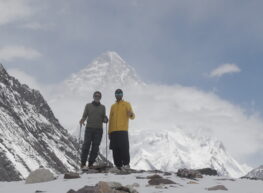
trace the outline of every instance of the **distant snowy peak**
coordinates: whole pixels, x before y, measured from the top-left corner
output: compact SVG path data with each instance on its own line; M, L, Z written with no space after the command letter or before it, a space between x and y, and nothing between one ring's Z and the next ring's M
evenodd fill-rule
M259 179L263 180L263 165L259 166L259 167L254 169L251 171L245 176L243 178L255 179Z
M142 85L144 84L137 75L134 69L128 64L115 52L106 52L98 57L90 64L85 68L79 72L71 76L71 78L65 81L66 86L70 88L70 90L74 90L82 92L83 91L100 89L112 87L124 87Z
M167 130L156 131L146 130L144 132L144 141L141 140L141 131L136 134L131 134L131 144L133 144L133 148L131 149L132 159L131 165L135 168L138 169L172 171L182 168L200 169L209 167L217 170L220 175L236 177L239 177L243 175L247 172L226 150L222 142L212 138L203 136L201 137L194 137L180 129L171 131Z

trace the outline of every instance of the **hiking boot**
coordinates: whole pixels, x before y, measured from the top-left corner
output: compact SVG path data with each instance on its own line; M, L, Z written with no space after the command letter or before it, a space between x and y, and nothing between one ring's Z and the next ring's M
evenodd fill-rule
M122 169L125 170L130 170L130 168L131 170L130 165L126 165L122 166Z
M107 171L110 173L118 173L123 170L122 169L121 167L114 167L112 168L111 168Z
M86 165L85 164L81 164L80 167L81 169L85 169L86 167Z

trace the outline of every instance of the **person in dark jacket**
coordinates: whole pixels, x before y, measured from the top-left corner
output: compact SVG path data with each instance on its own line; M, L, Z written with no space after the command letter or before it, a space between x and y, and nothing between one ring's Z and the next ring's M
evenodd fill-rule
M91 169L98 155L100 145L103 133L103 123L107 123L108 119L106 115L106 110L105 106L100 103L100 102L102 95L99 91L95 91L93 95L93 102L86 105L85 108L83 115L80 121L80 126L85 125L85 120L86 122L86 126L84 139L84 143L82 147L81 160L81 166L82 170L86 165L87 159L89 155L88 167ZM90 150L91 147L91 152Z

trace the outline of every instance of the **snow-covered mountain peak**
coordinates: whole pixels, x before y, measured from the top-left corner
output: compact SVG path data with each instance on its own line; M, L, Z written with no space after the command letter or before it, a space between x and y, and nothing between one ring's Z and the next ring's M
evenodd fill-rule
M72 90L81 92L89 90L96 90L106 88L112 88L142 85L144 84L137 75L134 69L128 64L115 52L110 51L102 54L86 67L79 72L72 75L69 79L64 82L68 88L69 86L70 90ZM89 87L86 87L88 83Z
M118 64L125 65L126 62L125 62L117 52L111 51L107 51L109 52L106 52L102 54L94 60L94 63L98 62L99 63L106 63L111 64L115 65L113 64Z

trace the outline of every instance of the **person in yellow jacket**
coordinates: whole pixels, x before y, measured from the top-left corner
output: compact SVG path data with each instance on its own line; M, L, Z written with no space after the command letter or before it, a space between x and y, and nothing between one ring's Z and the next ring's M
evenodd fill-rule
M113 153L113 158L115 166L119 169L129 169L130 160L129 145L128 129L129 119L134 119L135 115L130 104L130 103L127 102L123 100L123 92L120 88L115 91L116 103L111 106L109 122L109 131L110 145L110 149L112 149Z

